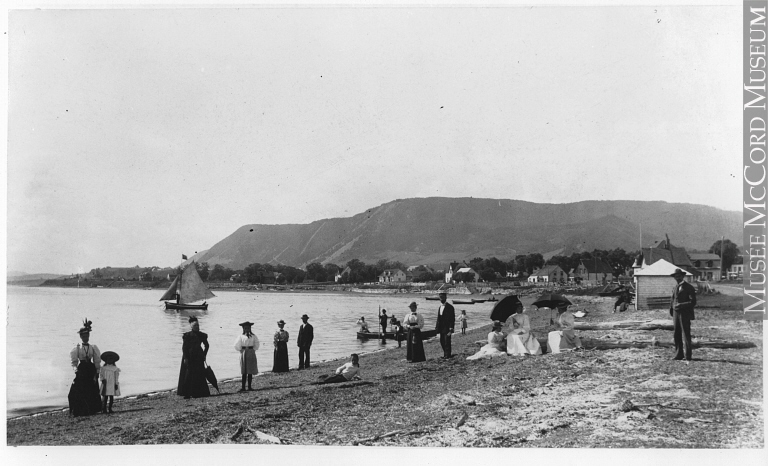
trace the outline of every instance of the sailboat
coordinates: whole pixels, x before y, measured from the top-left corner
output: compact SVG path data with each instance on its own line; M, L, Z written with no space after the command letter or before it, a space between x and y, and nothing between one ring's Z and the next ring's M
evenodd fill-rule
M164 301L166 309L185 310L207 310L208 305L205 301L201 304L189 304L202 300L206 300L215 297L202 280L196 269L194 261L182 269L180 274L177 275L166 292L159 300ZM166 300L176 299L175 303Z

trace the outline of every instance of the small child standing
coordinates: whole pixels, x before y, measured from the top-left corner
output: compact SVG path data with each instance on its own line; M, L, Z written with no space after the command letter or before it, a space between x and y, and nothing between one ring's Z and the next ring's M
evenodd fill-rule
M461 314L459 315L458 319L461 323L461 333L466 335L467 323L468 318L466 314L466 310L461 310Z
M102 413L113 413L112 407L114 400L114 396L120 396L119 381L119 377L120 369L116 367L115 363L119 358L119 354L109 351L102 353L102 359L105 363L100 369L99 377L102 383L101 391L102 399Z

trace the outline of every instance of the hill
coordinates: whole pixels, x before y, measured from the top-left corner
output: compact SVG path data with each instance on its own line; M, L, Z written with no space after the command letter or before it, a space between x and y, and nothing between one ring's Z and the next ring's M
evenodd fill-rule
M650 245L669 234L672 244L694 249L707 249L722 235L732 239L740 238L741 213L722 210L708 206L657 201L587 201L565 204L543 204L514 200L459 198L422 198L392 201L349 218L325 219L306 224L262 225L244 225L200 255L198 260L239 270L251 263L280 263L297 267L316 262L343 264L354 258L370 263L382 259L397 260L407 264L443 264L455 260L495 256L503 260L531 252L568 254L583 250L623 248L631 252L640 248L640 224L642 224L643 245Z

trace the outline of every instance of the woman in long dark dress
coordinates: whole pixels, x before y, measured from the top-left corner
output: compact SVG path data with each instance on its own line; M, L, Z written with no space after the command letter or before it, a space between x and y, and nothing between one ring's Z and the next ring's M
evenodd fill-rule
M98 376L101 363L101 354L98 347L89 343L92 322L86 319L82 328L78 332L82 341L70 353L71 364L75 370L75 377L71 386L68 396L70 414L74 416L84 416L99 413L102 409L101 398L98 385Z
M404 317L403 324L408 331L407 336L407 360L410 362L422 362L426 360L421 333L421 329L424 325L423 316L417 312L417 303L413 302L409 305L411 312Z
M183 344L182 348L183 356L181 366L177 391L177 395L182 396L186 399L211 396L206 379L205 372L205 361L209 347L207 334L199 331L199 323L196 317L190 317L189 320L191 331L187 332L183 335Z
M272 372L276 373L289 371L287 344L289 337L288 332L284 330L285 321L282 320L278 321L279 330L274 334L274 360Z

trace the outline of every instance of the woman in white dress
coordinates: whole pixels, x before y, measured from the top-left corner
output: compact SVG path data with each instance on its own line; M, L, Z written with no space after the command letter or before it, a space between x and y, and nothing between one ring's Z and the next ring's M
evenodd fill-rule
M582 347L581 341L575 333L574 329L575 319L572 313L567 308L569 306L564 304L558 307L558 318L557 323L561 330L549 332L547 346L548 352L553 353L559 353L564 350L578 349Z
M540 345L538 341L530 331L531 330L530 317L522 311L524 311L522 303L517 303L516 312L509 320L509 324L511 329L507 335L507 354L514 355L538 355L542 354Z
M480 349L477 353L466 358L471 360L506 355L505 346L505 335L501 330L503 325L498 321L494 321L492 330L488 335L488 343L482 347Z

